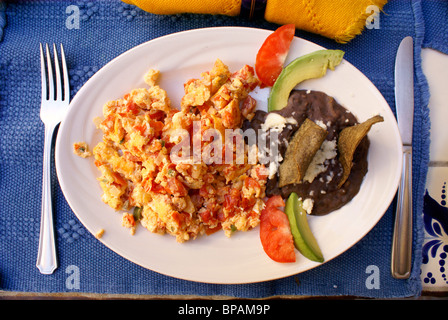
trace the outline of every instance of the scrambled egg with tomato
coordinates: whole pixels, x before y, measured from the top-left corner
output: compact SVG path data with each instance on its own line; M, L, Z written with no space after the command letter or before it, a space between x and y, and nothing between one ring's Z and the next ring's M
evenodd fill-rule
M255 111L255 101L249 94L259 83L252 67L246 65L233 73L218 59L211 70L201 74L201 78L188 80L184 85L185 92L179 109L172 106L166 91L157 85L158 71L150 70L144 78L148 87L133 90L120 99L106 103L103 108L103 117L96 124L103 133L103 140L91 150L95 158L95 164L101 173L98 180L103 192L102 201L123 214L123 226L131 228L133 234L138 223L153 233L174 235L178 242L184 242L203 234L210 234L222 229L228 237L237 230L248 231L259 224L261 211L264 207L265 187L267 177L266 168L260 164L247 161L248 148L245 148L243 163L236 161L236 148L232 148L234 161L220 163L192 162L173 162L171 156L173 150L180 141L177 128L193 134L193 123L200 123L200 130L215 129L224 136L226 129L239 129L244 119L252 119ZM214 141L205 141L194 134L191 139L199 139L200 150L204 150ZM86 147L78 144L77 151L82 154Z

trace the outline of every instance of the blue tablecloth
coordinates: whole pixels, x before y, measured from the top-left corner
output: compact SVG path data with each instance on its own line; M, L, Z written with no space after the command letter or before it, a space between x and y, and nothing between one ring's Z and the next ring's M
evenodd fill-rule
M164 276L136 265L108 249L84 228L68 205L57 183L56 173L53 168L54 211L59 267L52 275L41 275L35 265L39 237L42 157L44 127L39 118L40 102L40 66L38 56L39 43L63 43L66 50L73 96L92 75L116 56L139 44L164 35L184 30L215 26L246 26L273 30L279 26L260 20L251 21L238 17L184 14L169 16L157 16L118 1L48 1L1 2L0 5L0 239L0 290L26 292L73 292L111 294L222 296L257 298L288 295L340 296L345 295L380 298L418 296L421 292L420 269L423 236L421 214L429 154L429 136L428 87L421 69L420 51L423 45L447 52L448 45L447 20L448 6L446 1L414 1L394 0L386 5L375 28L367 29L348 44L343 45L322 37L297 30L296 35L326 47L346 51L345 58L363 72L379 89L395 113L393 72L395 53L402 38L411 34L415 40L415 105L414 170L414 214L413 267L411 277L406 280L394 280L390 274L390 254L394 215L394 202L379 222L361 241L337 258L319 267L297 275L274 281L240 285L223 285L196 283ZM69 5L75 5L80 11L79 28L68 29L66 21L72 11L66 11ZM371 265L378 267L379 286L368 286ZM78 272L79 283L69 282L74 271Z

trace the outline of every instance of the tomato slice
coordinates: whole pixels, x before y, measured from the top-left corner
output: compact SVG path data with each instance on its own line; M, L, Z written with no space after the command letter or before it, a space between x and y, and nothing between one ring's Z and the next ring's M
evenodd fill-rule
M274 261L283 263L290 262L295 262L296 260L294 245L289 223L288 219L285 213L277 208L286 205L280 195L276 195L269 198L264 209L262 210L260 218L260 237L263 248L267 255Z
M295 24L288 24L280 27L267 37L257 53L255 65L255 71L260 81L267 86L272 86L281 72L293 38L295 33Z

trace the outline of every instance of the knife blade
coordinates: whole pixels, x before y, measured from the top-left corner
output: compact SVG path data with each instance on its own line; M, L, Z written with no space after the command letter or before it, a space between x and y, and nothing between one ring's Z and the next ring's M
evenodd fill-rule
M398 195L392 245L391 270L392 276L397 279L405 279L409 278L411 271L412 248L412 148L414 105L414 92L413 37L406 37L401 42L398 49L395 64L395 98L398 126L402 141L403 156L401 181L398 187Z

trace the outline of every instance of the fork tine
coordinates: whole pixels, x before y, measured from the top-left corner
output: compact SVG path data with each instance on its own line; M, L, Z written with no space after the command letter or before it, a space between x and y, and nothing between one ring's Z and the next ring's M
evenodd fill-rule
M54 86L53 75L51 59L48 44L46 44L46 56L47 60L48 80L48 99L50 100L54 100Z
M42 100L46 100L47 98L47 80L46 73L45 62L42 45L40 42L40 54L41 74L41 98Z
M57 49L55 44L53 44L54 58L55 69L56 83L56 99L57 101L61 101L62 99L62 90L61 75L60 71L59 60L57 52Z
M70 87L69 82L68 71L66 62L64 49L62 43L61 46L61 57L63 73L64 83L64 101L69 101L70 97Z

